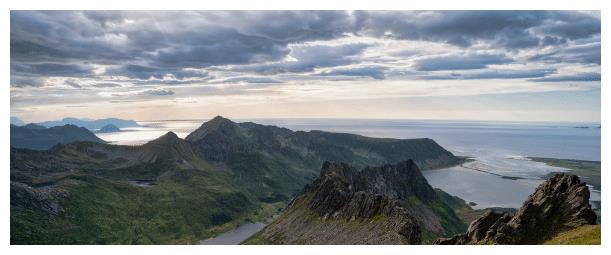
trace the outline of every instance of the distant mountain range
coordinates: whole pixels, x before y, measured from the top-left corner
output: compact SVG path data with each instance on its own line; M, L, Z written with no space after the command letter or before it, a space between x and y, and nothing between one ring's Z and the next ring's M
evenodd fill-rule
M21 126L26 124L20 119L16 117L10 117L10 124L12 125Z
M10 144L11 148L24 148L38 150L47 150L58 144L66 144L77 141L88 141L101 143L105 143L105 141L99 138L86 128L78 127L74 125L67 125L48 128L35 124L29 124L22 126L16 126L11 124L10 129Z
M113 125L119 128L136 127L141 126L135 121L131 120L127 120L115 118L100 119L94 120L86 120L74 118L65 118L61 120L52 121L48 121L37 123L38 124L46 127L63 126L68 124L86 128L93 131L98 130L108 125Z
M428 169L452 166L458 163L459 159L430 139L394 139L372 138L356 135L315 131L305 132L247 122L236 123L219 116L207 122L182 140L172 132L140 146L122 146L91 142L76 142L54 147L46 152L11 148L11 244L102 244L193 243L233 228L246 221L259 221L278 212L308 183L315 179L324 161L349 162L356 167L387 164L411 159L415 168ZM439 233L453 234L459 230L437 229ZM453 225L432 223L442 228ZM441 211L427 207L435 214Z

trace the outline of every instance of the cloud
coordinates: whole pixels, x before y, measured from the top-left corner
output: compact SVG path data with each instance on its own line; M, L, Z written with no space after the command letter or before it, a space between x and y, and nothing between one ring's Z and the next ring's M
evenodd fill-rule
M356 28L359 33L376 36L386 36L391 38L442 42L465 47L471 46L476 43L487 42L492 45L512 49L535 47L540 45L547 36L566 36L570 39L584 38L600 33L600 18L583 13L556 11L429 11L410 12L359 11L355 12L356 20Z
M295 45L291 46L291 52L288 59L282 61L258 64L234 66L228 70L234 71L251 72L263 74L296 73L311 72L318 68L339 66L346 65L358 62L356 56L364 51L370 45L363 43L351 43L340 45Z
M85 76L92 74L92 68L84 65L70 64L47 63L37 64L29 64L11 63L11 73L18 74L39 75L46 76L72 77L76 76L80 77Z
M82 88L82 86L78 83L79 82L73 79L68 79L64 81L64 84L70 86L74 88Z
M381 66L368 66L364 67L342 68L338 69L326 70L317 75L328 76L348 76L365 77L369 77L378 80L385 80L385 70L388 68Z
M543 77L555 73L557 69L540 69L518 70L510 70L490 69L485 70L481 70L462 72L456 72L440 74L433 74L417 77L421 79L438 80L464 80L487 79L517 79L532 78Z
M427 57L418 59L415 64L417 69L421 71L453 70L478 69L486 68L488 65L497 64L505 64L513 62L512 59L502 54L490 54L484 53L480 54L476 53L474 54L448 55Z
M592 64L601 65L601 47L600 42L595 42L582 45L574 45L567 47L563 47L556 49L549 53L539 54L533 56L528 60L535 61L542 61L548 63L557 63L561 62L570 63L575 63Z
M601 81L601 74L599 73L580 73L578 74L562 75L558 75L540 78L535 79L531 79L530 81L541 82L567 82L572 81L570 82L597 81Z
M45 79L37 77L23 77L19 76L11 75L10 79L10 83L11 87L21 88L28 87L41 87L45 85Z
M90 86L92 86L98 88L106 88L117 87L121 87L123 86L117 83L107 82L102 82L100 83L95 83Z
M218 83L253 83L257 84L276 83L281 83L281 81L279 80L268 77L261 76L261 77L246 76L243 76L239 77L234 77L218 81Z
M469 83L489 79L503 80L530 79L534 81L580 79L574 72L600 74L600 12L558 11L10 11L10 69L11 103L15 105L80 102L100 97L104 100L167 100L156 96L187 95L191 96L246 95L291 94L321 86L342 94L352 92L351 88L341 85L361 82L381 88L385 84L422 80L424 86L434 86L426 80L447 80L455 86L462 80ZM520 81L526 86L547 86L551 85ZM398 87L380 93L396 94Z
M298 48L311 41L327 41L352 36L444 43L464 47L476 44L490 49L509 50L566 44L600 35L600 16L582 12L557 11L312 11L141 11L11 11L11 63L23 65L22 71L43 76L64 76L89 75L91 70L84 65L90 63L114 67L107 68L106 75L120 75L140 79L161 78L170 74L180 80L186 77L195 77L203 74L189 73L184 70L230 65L259 66L251 71L261 73L306 72L318 67L329 67L349 64L360 60L346 58L351 52L328 52L334 48L312 47L308 50ZM472 64L448 68L475 68L478 64ZM294 63L286 60L291 57L299 60ZM41 63L48 63L42 66L34 66Z
M141 95L160 96L165 96L174 95L174 91L170 90L162 89L154 89L150 90L146 90L139 93Z

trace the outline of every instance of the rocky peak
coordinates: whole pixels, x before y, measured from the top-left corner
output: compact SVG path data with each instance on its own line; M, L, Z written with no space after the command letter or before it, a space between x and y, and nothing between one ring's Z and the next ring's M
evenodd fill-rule
M373 194L387 196L391 198L404 199L414 196L424 202L432 201L437 196L434 190L428 183L421 173L416 164L411 159L394 164L388 164L378 167L367 167L359 171L352 167L344 163L324 162L322 168L320 178L321 182L330 181L334 182L337 187L341 186L353 192L362 191Z
M589 203L589 188L574 175L557 174L540 185L532 195L526 200L521 208L512 216L506 213L488 212L470 224L467 233L455 236L449 239L441 239L436 241L437 244L537 244L549 239L555 234L562 231L569 230L584 225L595 225L597 217Z
M160 144L164 144L168 145L173 144L180 140L180 139L174 132L170 131L165 134L161 136L156 139L149 142L147 143Z
M404 237L407 243L415 244L420 242L420 230L416 220L401 205L400 201L414 196L424 202L434 199L436 194L432 187L426 181L413 161L407 160L393 165L389 164L378 167L366 167L360 170L344 163L324 162L321 171L320 178L312 184L307 186L302 196L311 197L308 205L309 209L318 214L323 220L330 219L370 219L380 215L392 219L395 232Z
M205 137L209 134L216 131L225 132L229 132L233 131L237 128L237 124L230 120L221 116L217 116L212 119L204 123L197 129L188 135L185 139L190 141L194 141L199 140Z

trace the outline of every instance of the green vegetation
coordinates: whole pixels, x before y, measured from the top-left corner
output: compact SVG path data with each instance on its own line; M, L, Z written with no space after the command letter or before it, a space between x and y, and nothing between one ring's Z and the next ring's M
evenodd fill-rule
M458 162L453 155L429 139L378 139L346 134L335 134L317 131L309 132L294 132L287 129L250 123L235 123L217 116L183 140L171 132L142 146L119 146L88 142L78 142L55 147L47 152L11 148L11 244L146 244L193 243L229 230L247 221L256 222L278 213L295 194L318 175L323 160L332 160L362 164L378 164L413 158L426 168L447 166Z
M529 157L529 159L537 162L541 162L551 166L563 168L570 170L569 174L573 174L578 176L585 182L593 186L597 190L601 189L601 161L589 161L583 160L563 159L547 158L533 157ZM557 173L550 173L549 176L555 175Z
M543 243L545 244L554 245L601 245L601 225L585 225L580 227L567 231L559 233L549 240Z

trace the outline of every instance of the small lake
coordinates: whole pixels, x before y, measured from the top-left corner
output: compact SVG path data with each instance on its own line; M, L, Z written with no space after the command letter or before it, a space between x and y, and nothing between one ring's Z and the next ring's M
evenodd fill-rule
M236 245L245 240L251 236L264 228L267 224L260 222L255 223L248 223L241 225L237 228L233 230L224 233L215 237L204 240L202 240L197 244L202 245Z

